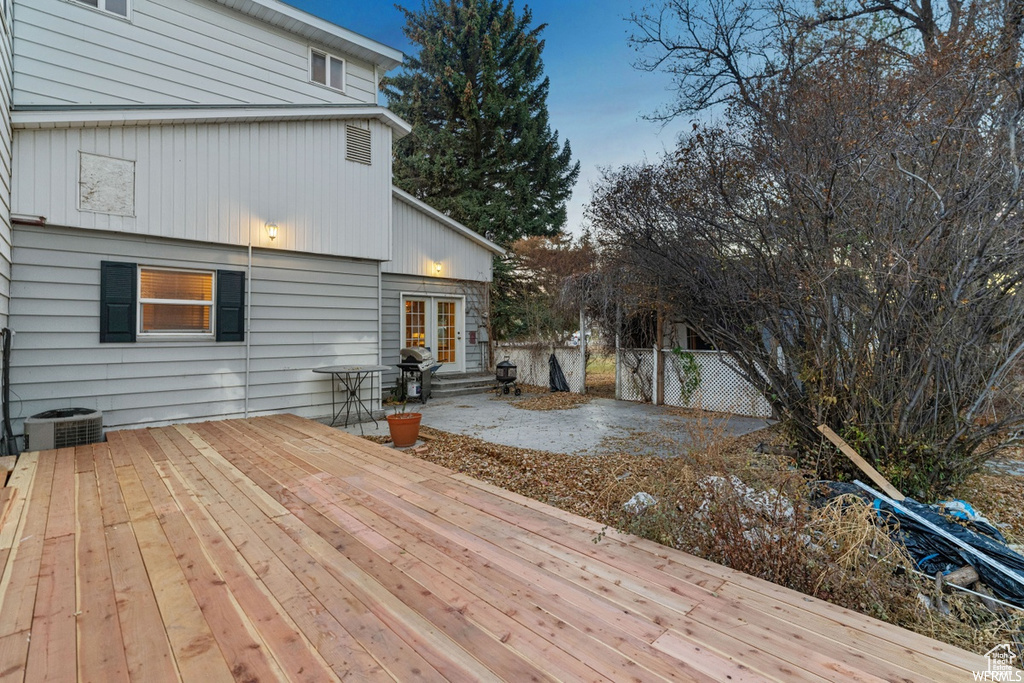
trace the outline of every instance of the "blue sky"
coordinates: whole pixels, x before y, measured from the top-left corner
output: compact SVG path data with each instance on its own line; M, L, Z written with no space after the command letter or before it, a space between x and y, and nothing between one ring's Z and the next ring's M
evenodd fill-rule
M673 145L677 134L690 124L686 121L675 121L666 126L642 119L673 98L668 77L662 74L650 74L631 68L637 54L626 43L631 29L625 18L633 8L640 9L641 0L541 0L529 3L535 24L546 23L543 59L551 83L548 104L552 127L558 130L561 140L569 139L575 158L581 162L580 178L568 208L567 230L577 235L582 231L584 205L590 200L591 186L599 177L599 168L654 158ZM339 0L286 0L289 4L409 54L415 51L402 34L403 16L390 2ZM417 0L404 5L418 10L421 3ZM525 3L515 2L520 12Z

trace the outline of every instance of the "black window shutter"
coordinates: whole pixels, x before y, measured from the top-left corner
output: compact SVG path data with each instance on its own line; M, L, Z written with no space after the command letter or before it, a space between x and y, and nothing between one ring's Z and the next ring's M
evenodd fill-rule
M136 264L130 263L103 261L101 265L100 316L100 343L136 342L136 318L137 314L136 297L137 278L136 273Z
M235 341L245 341L245 271L237 271L217 270L216 332L216 341L220 342Z

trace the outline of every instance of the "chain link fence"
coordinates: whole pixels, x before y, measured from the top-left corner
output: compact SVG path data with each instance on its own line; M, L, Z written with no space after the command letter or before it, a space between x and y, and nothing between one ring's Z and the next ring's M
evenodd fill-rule
M714 351L688 351L694 362L693 366L684 362L671 351L663 350L661 354L662 377L657 378L661 386L664 404L674 406L760 417L772 417L771 406L755 387L741 377L720 354ZM658 389L655 379L654 349L620 349L617 354L616 373L616 396L623 401L653 402ZM695 371L695 382L688 381Z
M507 356L517 367L517 379L519 383L548 387L550 374L549 359L552 352L556 356L571 392L581 394L585 393L585 358L579 346L557 346L533 344L517 344L515 345L498 345L496 355L496 362L500 362Z

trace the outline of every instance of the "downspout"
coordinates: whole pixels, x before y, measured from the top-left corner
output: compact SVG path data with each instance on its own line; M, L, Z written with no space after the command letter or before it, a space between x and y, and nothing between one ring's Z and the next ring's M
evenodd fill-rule
M377 296L377 311L378 315L377 324L377 342L378 350L377 361L378 365L383 365L383 354L382 331L383 327L382 318L382 262L378 260Z
M244 417L249 418L250 370L251 348L251 313L252 291L252 259L253 251L251 235L251 229L250 227L248 243L248 257L246 277L246 312L245 316L246 320L245 329L245 376L244 399Z
M382 332L383 328L382 293L382 261L377 261L378 270L377 287L377 345L378 349L377 358L377 364L383 367L383 343ZM383 409L383 372L379 376L379 403L374 403L374 398L372 395L372 380L371 383L371 405L378 405Z

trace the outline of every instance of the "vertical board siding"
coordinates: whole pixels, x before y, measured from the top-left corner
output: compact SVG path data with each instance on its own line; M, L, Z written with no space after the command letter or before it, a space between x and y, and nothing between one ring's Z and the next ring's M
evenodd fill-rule
M11 326L17 332L12 351L11 374L14 415L18 420L48 409L77 406L102 410L106 427L237 417L243 414L245 393L245 342L195 341L142 341L120 344L99 344L99 266L103 259L176 267L246 270L246 249L60 228L17 226L14 233L14 283L11 305ZM311 368L342 363L376 363L377 353L377 267L373 262L256 250L253 259L250 380L250 413L289 412L318 419L330 413L330 380L311 372Z
M459 281L384 273L382 277L381 289L382 301L381 305L383 364L391 367L399 362L398 354L403 345L401 338L401 294L417 294L427 296L465 297L465 328L464 333L467 374L487 370L486 343L469 344L469 332L484 327L487 314L487 282ZM393 386L397 379L397 368L384 373L384 387Z
M391 185L391 130L377 121L370 121L374 158L369 165L344 160L346 120L303 121L16 130L14 138L15 175L12 200L14 213L45 216L51 224L246 246L251 235L253 244L278 249L380 260L389 258L392 214ZM135 160L135 216L119 216L78 210L79 152ZM263 228L269 220L279 224L279 237L272 244Z
M235 11L204 0L134 0L130 22L66 0L16 0L14 52L15 56L14 103L19 106L74 104L108 105L372 103L377 103L373 64L345 55L348 89L343 93L309 82L308 61L309 42Z
M491 280L493 253L427 214L395 196L393 202L393 245L392 260L381 265L384 272L429 277L435 277L434 262L441 262L442 268L439 277L447 279L487 281Z
M12 46L10 6L5 0L0 0L0 51L0 326L6 326L8 320L11 279L11 202L12 156L11 105L12 89Z

